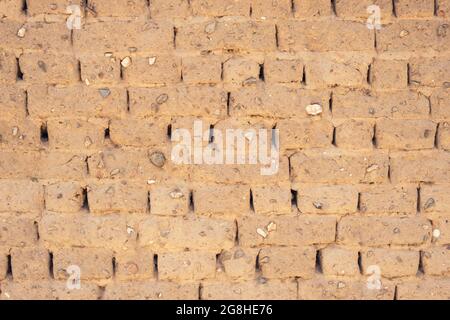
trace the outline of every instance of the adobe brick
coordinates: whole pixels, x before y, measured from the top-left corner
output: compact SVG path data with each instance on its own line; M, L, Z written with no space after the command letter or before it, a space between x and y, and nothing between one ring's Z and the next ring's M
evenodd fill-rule
M263 248L259 254L259 263L261 270L262 276L269 279L274 278L287 278L298 277L305 279L313 278L315 273L316 251L314 248L310 247L300 248L302 247L272 247L268 248Z
M11 262L13 278L16 281L34 280L38 280L49 279L50 275L49 265L50 259L49 251L43 248L37 247L35 248L15 248L11 250Z
M108 182L90 183L87 188L88 190L87 195L89 203L89 208L92 213L99 214L118 212L143 213L147 211L148 199L148 192L142 184L134 183L132 181L120 180L122 181Z
M328 17L332 15L332 8L331 3L327 0L294 0L294 17L299 19L312 18Z
M190 199L190 191L186 186L182 185L157 185L150 190L150 196L151 214L157 215L176 216L186 215L189 211Z
M196 16L210 16L214 17L233 16L249 16L251 0L242 0L238 1L232 0L224 0L219 2L214 0L191 0L190 2L193 13Z
M395 293L395 284L389 281L382 281L382 285L380 289L369 289L366 280L348 279L330 279L323 277L314 279L298 281L298 293L299 299L308 300L393 300Z
M337 185L339 186L309 184L299 183L297 191L297 205L300 212L304 213L327 214L345 214L357 212L358 198L358 190L353 186Z
M444 214L450 211L450 198L448 197L450 190L450 185L431 185L423 184L420 189L420 198L421 210L427 213L442 213Z
M7 180L0 180L0 211L29 212L33 212L40 211L43 207L43 189L40 183L27 180L19 180L15 181Z
M445 58L436 58L428 59L420 58L410 59L410 80L412 84L424 86L439 87L448 87L450 84L450 60Z
M282 149L292 149L319 148L330 147L333 137L333 124L327 120L315 119L300 119L298 120L282 120L277 123L277 127L280 131L280 145Z
M89 121L73 119L63 120L58 120L54 119L47 122L47 126L49 146L56 149L72 149L76 150L91 149L97 149L101 148L104 142L104 134L105 130L108 126L107 122L103 120L93 120Z
M220 49L231 50L258 51L272 51L276 49L275 26L273 23L261 21L230 20L226 20L216 21L212 20L207 22L198 23L198 22L182 25L178 30L176 41L176 47L183 50L216 50Z
M388 175L389 160L387 153L381 152L369 152L363 155L359 152L334 149L327 149L319 150L306 150L295 154L290 158L291 170L291 176L294 182L327 183L377 183L386 182Z
M203 55L201 56L190 56L182 58L182 70L183 82L190 84L208 84L217 83L221 81L222 68L222 59L220 56L210 55Z
M190 248L191 249L200 249L217 250L228 249L233 247L236 234L236 227L233 221L220 220L203 217L151 217L141 222L139 242L141 246L148 246L152 248L165 250Z
M227 93L220 88L207 86L183 86L155 88L129 88L130 104L130 110L131 114L137 117L143 117L157 115L178 116L203 116L205 113L212 117L225 117L227 109ZM166 101L161 104L162 97L167 97ZM184 108L178 108L182 104Z
M252 186L251 189L252 192L254 209L256 214L286 214L291 213L292 208L291 201L291 191L289 185L272 185L268 186L264 185L259 185L257 186Z
M250 189L248 186L240 185L205 185L194 187L194 205L196 214L201 215L213 216L218 215L231 215L231 216L244 214L250 210L250 202L249 198L250 194Z
M58 182L50 184L45 187L45 201L46 209L50 211L59 212L76 212L80 211L84 203L83 189L80 183L72 181L65 182Z
M292 12L291 7L292 5L291 0L266 1L264 0L252 0L251 3L252 13L252 17L257 19L276 18L288 18L292 16Z
M108 95L104 97L98 88L88 87L84 85L78 85L65 87L63 86L54 86L32 85L28 90L28 109L31 116L40 118L63 117L100 117L115 118L119 117L126 112L127 104L126 90L119 88L107 88Z
M376 59L371 66L370 73L370 82L374 88L379 89L406 89L408 85L408 70L406 61L398 60L388 60Z
M361 254L361 264L364 275L371 275L373 271L369 270L371 266L378 266L380 269L380 276L384 278L391 278L407 276L415 276L419 268L420 255L418 251L375 248L374 249L364 250Z
M127 222L125 218L117 215L99 216L94 216L83 214L66 215L59 213L44 213L44 214L39 224L39 228L41 239L46 243L53 246L78 246L104 248L123 248L126 243L136 235L127 231Z
M115 254L115 258L116 266L115 275L118 279L123 280L149 279L154 277L154 255L152 251L145 248L139 248L135 250L122 251Z
M138 52L159 51L167 51L173 49L173 26L168 22L156 21L146 22L135 22L131 23L126 21L105 21L101 22L86 23L82 30L75 30L73 39L75 49L79 52L91 52L95 53L102 52L127 52L131 48L136 48Z
M374 35L373 31L368 29L365 24L359 22L336 20L312 21L291 21L285 20L278 23L279 48L283 51L316 51L320 52L329 51L369 51L374 49ZM298 32L298 30L303 30L306 32ZM351 34L347 31L351 29Z
M214 278L216 270L216 257L213 252L191 251L186 251L182 252L169 252L158 254L158 278L162 280L181 281L188 281L201 280L210 278Z
M366 90L339 90L333 93L333 117L342 118L372 118L387 117L395 119L420 119L427 118L430 110L429 106L429 102L426 96L420 93L406 90L398 91L393 94L390 92L377 92Z
M446 183L450 182L450 155L443 151L431 150L433 151L421 151L399 152L394 152L390 154L390 175L391 181L395 183L412 182L425 182Z
M375 124L373 121L361 120L357 120L351 119L349 120L344 120L342 123L336 124L335 139L335 144L338 148L347 149L351 149L355 150L360 149L373 149L374 125Z
M150 57L133 57L131 65L123 69L123 79L130 84L137 85L164 84L169 84L181 82L181 58L170 55L157 55ZM156 59L154 63L150 64L150 59L154 58Z
M101 279L107 279L112 277L113 275L112 251L103 248L99 249L89 248L65 248L63 249L58 249L53 251L53 259L54 277L58 280L67 280L70 275L67 270L71 266L78 266L80 269L80 280Z
M303 69L304 65L301 59L292 59L270 58L265 58L264 65L264 80L270 83L300 83L303 78Z
M121 75L120 64L120 60L114 57L106 57L103 55L89 56L83 56L80 58L81 68L81 78L84 83L89 85L102 84L112 84L117 83L120 79Z
M337 240L340 244L368 246L391 245L420 245L429 243L432 229L429 221L423 218L409 217L376 217L346 216L339 221L337 231Z
M336 224L336 218L332 216L323 216L301 215L297 217L275 217L253 216L248 216L238 219L239 233L239 243L243 246L277 245L282 246L304 246L314 244L324 244L334 242L335 238ZM276 230L270 231L268 229L276 228ZM262 235L266 235L265 239Z
M229 250L224 250L220 253L219 258L219 262L224 270L218 268L217 272L224 271L226 275L232 279L239 280L245 280L254 279L256 272L255 268L256 258L258 254L258 249L236 247Z
M0 229L3 231L0 235L0 246L14 247L18 247L31 246L37 243L37 230L33 220L26 218L12 217L8 217L2 216L0 219Z
M78 82L80 77L78 67L78 61L72 56L60 54L58 55L46 53L25 53L20 56L19 61L24 80L30 83L34 83L39 84L43 83L54 84L69 84Z
M397 285L397 298L400 300L448 300L448 293L450 289L450 281L445 278L441 279L431 278L427 278L408 282L401 283Z
M15 83L17 79L18 68L16 58L14 54L12 53L0 51L0 83Z
M397 185L393 186L369 186L360 191L360 211L366 214L394 213L411 214L416 214L417 208L417 189L415 185Z
M394 3L396 15L401 18L429 18L433 17L434 13L434 1L424 0L395 0Z
M202 299L209 300L272 300L276 299L289 300L293 300L297 298L297 286L295 281L291 280L274 280L259 282L256 280L251 280L243 282L233 282L229 283L217 282L209 282L203 283Z
M348 249L344 247L339 247L333 245L320 250L320 260L322 271L325 275L338 276L355 276L359 274L358 261L358 254L357 250L353 249Z

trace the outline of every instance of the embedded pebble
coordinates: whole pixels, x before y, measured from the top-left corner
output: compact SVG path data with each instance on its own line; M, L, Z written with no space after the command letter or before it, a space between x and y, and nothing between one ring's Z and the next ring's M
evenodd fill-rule
M432 235L433 233L433 237L435 238L439 238L441 233L440 234L440 230L438 229L434 229Z
M12 131L12 135L15 136L18 134L19 128L17 127L13 127Z
M111 176L114 176L120 173L120 169L116 168L117 169L113 169L110 173Z
M368 173L375 171L379 169L379 166L375 164L376 165L372 165L367 168L366 171Z
M277 230L277 226L276 223L272 222L270 222L267 226L268 233L269 232L275 231Z
M260 228L259 228L256 230L259 235L264 238L266 238L268 235L268 233L264 230Z
M26 30L25 27L22 27L18 30L17 35L18 37L23 38L25 37Z
M322 106L318 104L311 104L306 107L306 111L308 115L312 115L313 116L321 114L323 111Z
M90 137L86 137L84 143L85 147L88 147L92 145L93 143Z
M400 33L400 37L404 37L408 35L410 33L406 30L402 30Z
M165 103L168 99L168 95L166 94L162 94L158 96L156 100L157 104L161 105L161 104Z
M319 202L313 202L314 207L317 209L322 209L323 208L323 204Z
M166 159L163 153L162 153L158 151L151 153L149 156L151 163L157 167L161 168L162 167L164 166Z
M156 57L150 57L148 60L149 65L154 65L156 61Z
M204 33L210 34L214 32L216 28L216 22L210 22L212 23L208 23L205 27L204 31L206 32Z
M125 57L121 62L122 67L126 68L130 66L132 62L131 58L129 57Z
M106 88L101 88L103 89L99 89L99 92L102 97L105 98L109 96L111 92L110 89Z
M178 189L173 190L175 191L170 192L170 197L174 199L178 199L183 197L185 195Z
M426 202L424 206L424 208L425 210L430 208L434 206L435 204L435 200L433 198L429 198Z

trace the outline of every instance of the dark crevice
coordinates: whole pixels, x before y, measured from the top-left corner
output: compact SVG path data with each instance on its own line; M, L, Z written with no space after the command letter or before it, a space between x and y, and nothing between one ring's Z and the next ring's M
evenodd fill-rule
M90 173L89 160L89 156L85 158L86 170L87 175L91 174Z
M37 221L34 221L34 226L36 233L36 237L38 241L40 238L39 226Z
M105 129L104 132L104 139L106 140L110 140L110 129L109 127Z
M298 191L296 190L291 189L291 204L294 208L298 208Z
M116 273L117 264L116 263L116 259L114 256L112 259L112 265L113 277L115 277Z
M391 166L389 163L388 170L388 181L391 182ZM389 162L390 164L390 161Z
M394 17L397 17L396 2L398 0L392 0L392 8L393 12L392 12Z
M438 16L439 5L438 1L440 0L434 0L434 16Z
M439 147L439 137L440 123L438 123L436 127L435 135L434 140L434 146L437 150Z
M358 195L357 204L357 211L360 212L361 212L361 194L359 191Z
M7 274L8 278L9 278L13 279L13 275L12 262L12 258L10 253L7 257Z
M88 192L87 188L83 188L82 193L83 202L82 205L82 209L87 210L85 211L90 212L88 197Z
M130 104L131 106L130 100L131 102L130 97L129 91L127 88L126 92L126 96L127 108L127 112L130 112Z
M81 61L78 61L78 73L79 81L82 82L83 82L82 77L82 70Z
M221 66L221 73L220 78L222 82L224 79L224 64L222 61Z
M252 17L253 13L253 9L251 4L250 3L249 12L249 17Z
M333 111L333 92L331 92L329 100L329 109L331 115Z
M378 34L376 28L374 31L374 49L377 50L378 48L378 40L377 36Z
M409 87L412 83L411 82L411 68L409 63L407 63L407 84Z
M423 261L423 256L424 252L422 251L418 252L420 253L419 258L419 262L417 274L418 275L424 274Z
M199 284L198 293L198 300L202 300L203 290L203 284L201 283Z
M53 253L51 252L49 252L49 275L51 279L54 279L54 260Z
M323 272L322 264L321 259L321 253L318 249L316 252L315 267L316 272L322 274Z
M234 242L235 242L235 246L239 246L239 228L238 221L236 220L233 222L235 223L236 231Z
M292 169L291 160L291 156L289 156L288 159L288 169L289 177L291 180L292 174Z
M106 286L98 286L98 293L97 300L103 300L105 295L106 290Z
M214 141L214 125L211 124L209 128L209 137L208 141L209 143L213 143Z
M259 67L259 79L264 82L265 81L264 68L264 64L260 64Z
M360 274L363 275L362 259L362 257L361 252L358 252L358 261L357 261Z
M195 211L194 198L194 194L192 190L191 190L189 194L189 209L192 213L193 212Z
M375 123L373 130L372 143L372 144L376 149L377 147L377 127Z
M231 100L231 92L227 92L227 116L230 116Z
M17 76L16 74L17 81L20 81L24 80L24 75L21 69L19 58L16 58L17 70Z
M49 140L47 125L47 123L43 123L40 128L40 139L43 144L48 144Z
M181 82L185 81L184 80L183 74L183 70L181 70L180 79Z
M336 17L337 15L336 4L336 0L331 0L331 6L332 12Z
M278 27L279 26L275 25L275 33L276 47L279 48L279 34Z
M420 185L417 189L417 212L420 213L421 211L421 206L420 197L421 189Z
M257 274L261 273L260 257L261 251L259 251L256 257L255 266L255 270Z
M366 77L367 84L371 85L370 84L372 83L371 74L372 64L370 64L368 65L367 74L367 79Z
M250 210L253 212L255 212L254 204L253 193L252 189L250 189L249 202L250 206Z
M150 191L148 191L147 196L147 213L151 213L151 198Z
M173 45L176 50L176 46L177 36L178 31L176 27L174 27L173 30Z
M398 286L395 286L394 292L394 296L393 300L398 300Z
M28 92L29 91L25 90L25 113L27 117L30 115L29 112L29 99Z
M291 13L294 15L296 11L295 2L295 0L291 0Z
M301 83L306 86L307 84L306 70L306 66L303 66L302 77Z
M158 279L158 255L156 254L154 254L153 259L154 275L155 278Z
M172 137L172 126L170 123L167 128L167 135L169 139L170 141Z
M27 0L22 0L22 5L21 10L26 16L28 13L28 7Z
M336 127L333 127L332 140L332 144L333 146L337 146L336 141Z

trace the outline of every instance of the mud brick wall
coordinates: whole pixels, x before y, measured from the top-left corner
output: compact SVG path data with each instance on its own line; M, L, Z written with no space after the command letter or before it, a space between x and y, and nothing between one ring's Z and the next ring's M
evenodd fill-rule
M381 299L450 298L450 0L141 0L0 0L0 299ZM171 160L171 132L178 128L191 128L195 118L215 128L277 128L280 135L280 167L276 175L263 176L256 165L175 165ZM81 29L68 29L68 5L81 5ZM381 28L366 27L371 4L380 7ZM81 270L80 289L69 288L73 265Z

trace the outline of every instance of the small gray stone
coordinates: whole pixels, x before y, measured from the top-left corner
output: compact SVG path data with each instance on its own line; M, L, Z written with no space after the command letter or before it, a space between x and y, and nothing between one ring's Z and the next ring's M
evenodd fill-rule
M99 89L99 92L102 97L105 98L109 96L111 92L110 89L106 88L101 88L103 89Z
M151 153L149 156L149 158L152 164L160 168L164 166L166 159L163 153L162 153L158 151Z

